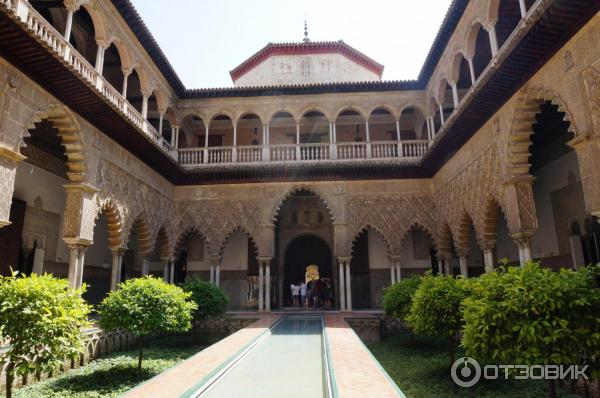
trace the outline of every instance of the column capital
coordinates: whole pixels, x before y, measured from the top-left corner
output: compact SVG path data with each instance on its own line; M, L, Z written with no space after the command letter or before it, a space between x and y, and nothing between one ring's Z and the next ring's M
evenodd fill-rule
M220 262L221 258L219 255L211 255L209 256L209 260L211 264L212 265L216 265Z
M259 261L261 263L270 263L272 261L272 257L257 257L257 261Z
M519 248L529 247L534 233L533 232L525 231L526 232L521 232L515 233L510 235L511 237L515 242Z
M352 258L353 257L348 257L342 256L344 257L337 257L337 261L340 263L350 263Z
M115 248L110 248L111 253L114 255L122 255L129 249L126 247L117 247Z
M69 183L62 186L67 190L80 190L86 193L94 194L100 191L96 188L86 183Z
M92 241L87 239L79 238L64 237L63 240L68 247L72 249L82 249L82 248L86 249L90 246L91 246L93 242Z
M402 256L398 254L393 254L389 256L389 260L393 262L399 262L401 260Z

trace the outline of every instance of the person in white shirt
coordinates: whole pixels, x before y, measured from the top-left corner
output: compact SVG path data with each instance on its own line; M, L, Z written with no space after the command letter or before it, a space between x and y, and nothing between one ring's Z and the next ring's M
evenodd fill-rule
M299 286L292 283L290 287L291 291L293 306L295 308L299 306L299 294L300 288Z
M307 304L308 304L306 299L307 287L306 283L303 281L301 281L300 288L300 301L301 305L303 305L305 309L307 308Z

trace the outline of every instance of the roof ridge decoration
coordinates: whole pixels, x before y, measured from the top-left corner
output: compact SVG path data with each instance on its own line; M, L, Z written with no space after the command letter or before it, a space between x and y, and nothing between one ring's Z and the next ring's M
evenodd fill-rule
M229 93L240 89L235 87L221 88L205 88L187 89L182 82L130 0L111 0L113 4L136 36L146 51L151 57L161 72L180 98L192 98L196 92L211 92L215 93L220 90ZM382 83L408 83L411 89L425 88L445 48L470 0L453 0L439 29L417 79L402 81L390 81ZM248 59L256 56L271 45L298 45L298 43L269 43ZM329 41L301 43L306 45L342 43L347 46L343 41ZM338 87L351 87L357 83L343 83ZM384 67L358 51L353 50L378 65ZM275 89L281 86L271 86L264 89ZM333 86L329 84L323 86Z

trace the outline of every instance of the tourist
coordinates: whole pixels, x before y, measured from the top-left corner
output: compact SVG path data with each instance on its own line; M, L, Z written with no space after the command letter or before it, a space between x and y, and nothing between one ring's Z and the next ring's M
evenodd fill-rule
M301 281L300 286L300 301L301 305L303 305L306 310L307 308L306 294L307 292L307 284L303 281Z
M299 286L292 283L290 287L291 291L292 299L292 304L294 308L298 307L299 305L299 291L300 287Z

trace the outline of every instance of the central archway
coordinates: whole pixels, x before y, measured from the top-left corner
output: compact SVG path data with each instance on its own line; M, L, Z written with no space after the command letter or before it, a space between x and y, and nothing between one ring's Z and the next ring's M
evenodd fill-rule
M291 299L290 285L293 283L297 284L301 281L305 281L306 268L310 265L317 265L320 279L327 278L332 279L332 256L330 248L323 239L315 235L308 234L299 236L292 240L287 247L285 253L284 278L284 306L289 306Z

